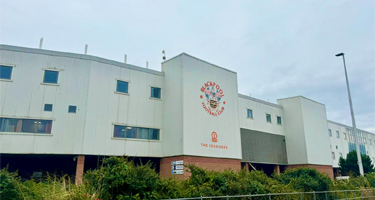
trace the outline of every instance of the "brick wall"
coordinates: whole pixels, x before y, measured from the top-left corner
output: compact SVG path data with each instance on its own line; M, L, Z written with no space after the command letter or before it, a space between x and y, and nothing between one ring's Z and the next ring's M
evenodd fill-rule
M290 165L286 167L289 168L313 168L320 172L325 174L329 176L332 180L334 179L334 175L333 168L332 166L320 165L302 164L304 165Z
M190 172L186 172L187 168L185 166L184 169L184 174L180 175L177 174L173 175L171 173L171 162L174 161L182 160L184 161L184 165L191 164L195 164L195 165L204 169L216 171L223 171L226 169L231 169L237 171L241 170L241 160L239 159L214 158L205 157L185 156L173 156L175 157L170 157L162 158L160 162L160 173L161 177L167 178L170 177L174 177L178 179L185 179L191 175L191 173Z

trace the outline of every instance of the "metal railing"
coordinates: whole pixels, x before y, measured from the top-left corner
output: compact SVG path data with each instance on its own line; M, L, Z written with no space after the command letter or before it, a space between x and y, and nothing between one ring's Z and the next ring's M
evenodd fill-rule
M231 199L240 200L345 200L364 199L368 199L375 200L375 189L363 189L361 190L351 190L329 191L306 192L294 193L280 193L258 194L241 195L223 196L198 197L188 198L166 199L164 200L195 200L212 199L227 200Z

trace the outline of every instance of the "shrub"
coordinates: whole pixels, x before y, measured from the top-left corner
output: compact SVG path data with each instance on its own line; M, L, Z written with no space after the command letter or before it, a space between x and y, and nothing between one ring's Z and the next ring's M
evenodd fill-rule
M0 199L21 199L21 195L19 189L18 189L20 181L20 178L18 178L17 172L13 173L9 173L7 169L5 168L0 170Z
M331 179L326 175L319 173L317 170L308 168L299 168L295 169L290 169L283 173L279 176L275 176L280 182L289 186L293 189L301 192L318 191L325 191L330 190L332 183Z
M92 193L97 193L101 199L155 199L156 191L159 180L159 175L151 168L151 164L149 163L139 166L135 166L134 163L124 158L114 157L103 159L103 166L98 169L86 172L84 179L87 184L92 186Z
M367 179L371 187L375 188L375 172L371 173L369 173L364 176L367 178Z

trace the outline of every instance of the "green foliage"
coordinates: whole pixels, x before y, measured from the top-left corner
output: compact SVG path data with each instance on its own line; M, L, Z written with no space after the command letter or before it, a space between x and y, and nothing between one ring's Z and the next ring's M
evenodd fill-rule
M18 184L18 182L20 182L19 178L17 177L17 173L9 173L7 169L6 168L0 170L0 199L20 199L21 197L21 193L20 195L18 188L17 190Z
M370 186L375 188L375 172L370 173L366 174L365 175L365 176L367 179L370 185Z
M123 200L156 199L183 198L206 196L219 196L253 194L284 193L288 193L331 190L356 190L366 188L374 187L375 181L375 173L370 173L363 177L352 177L348 180L336 181L331 181L327 176L320 173L313 169L304 168L288 170L284 174L268 177L263 171L255 171L247 172L243 170L238 172L227 170L223 172L208 171L193 165L186 166L191 176L185 180L177 180L173 178L165 179L160 177L152 168L150 163L138 166L124 158L113 157L103 160L103 165L98 169L89 171L84 174L84 179L83 184L76 186L72 180L67 176L60 177L52 176L48 174L39 181L30 180L22 183L16 173L9 173L6 169L0 170L0 191L1 199L46 200L81 200L116 199ZM345 198L344 193L329 194L329 199L341 199ZM300 195L289 195L287 199L294 200L298 200ZM285 196L274 196L271 198L277 200L285 199ZM325 199L324 195L317 194L317 199ZM354 193L350 193L349 197L354 197ZM312 196L306 195L306 199L312 198ZM355 195L360 196L361 192L357 192Z
M308 168L299 168L295 169L292 169L288 170L284 173L277 177L280 182L287 185L293 189L299 191L303 192L304 191L325 191L330 190L330 188L332 184L331 179L327 176L318 172L317 170Z
M135 166L134 163L124 158L114 157L103 160L103 166L98 169L92 171L88 171L84 176L84 179L87 184L92 186L92 191L98 193L100 198L105 199L155 199L155 194L159 181L159 176L151 167L150 163L144 164L146 165Z
M339 162L339 169L341 174L345 176L352 174L355 176L359 176L360 175L358 166L357 162L358 160L356 151L352 151L348 153L346 159L340 157ZM371 158L367 155L365 155L361 154L362 161L364 172L364 173L368 173L375 172L374 166L372 163Z

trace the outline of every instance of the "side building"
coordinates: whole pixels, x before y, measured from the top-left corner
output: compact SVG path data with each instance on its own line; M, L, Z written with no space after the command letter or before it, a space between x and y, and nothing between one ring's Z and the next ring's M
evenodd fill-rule
M75 174L79 183L82 172L97 167L101 158L109 156L126 156L138 163L152 161L156 170L164 177L186 178L190 174L184 170L183 164L194 164L210 170L239 169L262 170L269 174L295 167L312 167L333 177L338 167L337 161L340 156L345 156L353 147L351 127L327 120L325 105L300 96L280 99L274 104L244 95L238 94L237 73L183 53L162 63L162 72L92 56L4 45L0 45L0 141L1 167L9 166L9 170L19 170L21 176L26 177L35 176L44 171ZM373 160L375 155L375 134L359 130L361 139L361 152L369 155Z

